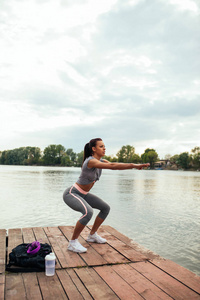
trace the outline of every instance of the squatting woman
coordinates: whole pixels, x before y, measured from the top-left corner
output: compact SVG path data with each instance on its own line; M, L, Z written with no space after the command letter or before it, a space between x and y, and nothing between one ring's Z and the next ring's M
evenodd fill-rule
M84 150L84 156L82 168L80 176L75 184L65 190L63 197L64 200L67 205L74 210L82 213L81 218L77 221L71 240L69 241L68 250L81 253L86 252L87 248L84 247L79 243L78 238L80 234L92 217L93 213L93 209L98 209L99 213L96 218L89 235L87 239L88 242L106 243L106 239L102 238L97 234L97 230L106 218L109 213L110 209L108 204L98 197L90 193L91 189L95 183L95 182L99 180L103 169L120 170L133 169L131 168L141 169L150 165L148 164L118 163L112 163L102 158L105 154L105 146L101 138L95 138L85 145Z

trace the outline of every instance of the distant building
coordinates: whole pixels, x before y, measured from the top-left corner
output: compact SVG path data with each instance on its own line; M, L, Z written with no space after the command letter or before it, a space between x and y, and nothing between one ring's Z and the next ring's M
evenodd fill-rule
M154 163L154 168L164 168L169 164L170 164L169 160L161 160Z
M172 163L168 160L161 160L154 163L154 168L157 169L164 169L173 170L177 170L178 168L176 164L174 163Z

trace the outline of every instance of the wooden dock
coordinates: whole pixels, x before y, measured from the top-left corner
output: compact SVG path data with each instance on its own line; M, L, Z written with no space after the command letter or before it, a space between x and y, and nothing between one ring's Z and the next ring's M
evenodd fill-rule
M0 229L0 300L21 300L25 299L32 300L38 300L42 299L53 300L70 299L74 300L85 299L109 300L110 299L150 299L154 300L159 299L182 299L187 300L200 299L200 277L186 269L169 260L164 259L137 244L110 226L102 226L99 232L101 236L107 238L108 244L101 244L87 243L86 238L90 229L85 228L79 240L88 249L87 253L79 254L67 251L67 246L73 230L72 226L61 226L57 227L11 229L7 231ZM5 266L8 255L14 247L23 242L26 243L32 242L37 239L43 243L47 242L51 244L57 258L56 273L53 277L49 277L45 276L44 272L32 273L17 273L5 272Z

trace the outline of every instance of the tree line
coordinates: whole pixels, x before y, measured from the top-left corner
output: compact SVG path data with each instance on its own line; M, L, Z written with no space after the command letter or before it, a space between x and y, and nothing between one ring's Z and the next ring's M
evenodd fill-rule
M79 167L82 165L83 157L83 150L79 153L75 153L71 147L67 149L60 144L58 145L53 144L46 147L43 152L39 147L22 147L11 150L0 151L0 165L28 165L51 166L72 166ZM155 149L147 148L141 156L135 153L135 148L130 145L125 145L127 146L122 146L115 156L105 156L104 158L112 162L139 163L150 163L150 168L153 169L156 163L159 159L158 154ZM172 156L168 154L165 158L166 165L171 166L175 165L179 168L186 170L191 169L195 170L200 169L200 147L196 147L191 150L191 154L185 152L178 154Z
M79 166L82 164L83 156L83 152L76 154L71 148L67 149L64 146L58 145L53 144L46 147L43 152L39 147L22 147L11 150L0 151L0 165L37 165L52 166L56 165L67 166Z

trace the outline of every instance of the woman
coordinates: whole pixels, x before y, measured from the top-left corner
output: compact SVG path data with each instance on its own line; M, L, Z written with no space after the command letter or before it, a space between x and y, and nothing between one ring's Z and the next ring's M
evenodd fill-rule
M68 250L75 252L82 253L87 251L87 248L84 247L79 243L78 238L80 234L92 217L93 213L93 208L100 210L99 214L96 218L90 233L87 239L88 242L106 243L106 239L102 238L97 234L97 230L106 218L110 210L109 205L99 198L93 194L89 193L95 182L99 179L101 175L102 169L120 170L133 169L131 168L141 169L150 165L148 164L118 163L112 163L102 158L105 154L105 146L101 138L95 138L85 145L84 150L84 157L83 161L81 174L79 178L75 184L71 187L65 190L63 197L66 204L73 209L82 213L82 217L77 221L71 240L69 241Z

